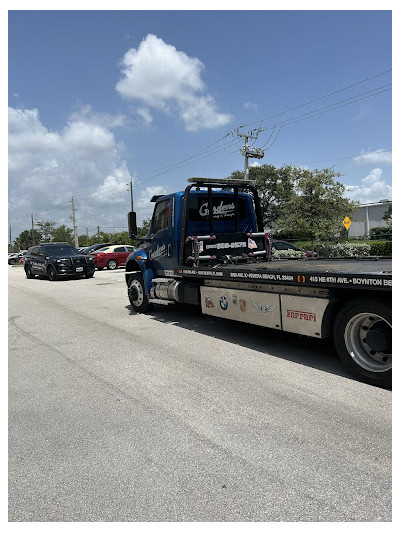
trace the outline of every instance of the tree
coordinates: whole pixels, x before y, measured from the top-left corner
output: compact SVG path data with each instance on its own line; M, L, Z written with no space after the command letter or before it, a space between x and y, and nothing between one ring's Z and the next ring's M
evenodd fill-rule
M358 204L343 197L345 186L333 178L341 176L332 169L327 169L311 171L292 166L291 173L294 185L294 193L283 206L282 214L277 220L277 226L280 231L289 232L299 235L305 235L310 236L313 248L314 240L323 236L332 237L340 231L345 216L350 216Z
M14 244L17 249L21 250L25 250L32 246L39 244L41 240L41 234L35 229L32 230L25 230L15 239Z
M44 240L46 241L50 241L56 226L56 222L52 221L38 221L36 224L40 233L41 233Z
M141 226L138 227L138 237L141 238L145 237L148 233L150 228L151 220L152 219L148 218L143 220Z
M56 242L66 242L69 244L74 244L73 234L73 230L72 229L65 226L66 225L62 225L60 226L55 228L53 232L53 241Z
M88 237L86 233L84 234L78 235L78 239L79 245L80 247L89 246L90 241L90 237Z
M277 220L281 214L284 204L293 196L294 184L292 178L292 167L288 165L284 165L279 168L268 164L249 168L249 180L255 180L259 196L263 220L264 224L269 228L274 228ZM231 179L244 179L244 172L240 171L235 171L228 177Z

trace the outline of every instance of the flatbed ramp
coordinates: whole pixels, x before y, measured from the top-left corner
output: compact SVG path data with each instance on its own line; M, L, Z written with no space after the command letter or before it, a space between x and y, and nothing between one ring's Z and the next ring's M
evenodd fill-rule
M307 287L344 288L365 288L390 291L392 286L392 260L383 258L335 259L283 260L273 260L269 262L246 263L234 265L230 264L201 267L185 267L163 272L167 276L228 280L233 281L259 282Z

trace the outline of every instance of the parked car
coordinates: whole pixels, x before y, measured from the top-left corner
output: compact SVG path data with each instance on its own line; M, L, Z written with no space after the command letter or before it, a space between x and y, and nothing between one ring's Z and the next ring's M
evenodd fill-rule
M62 241L61 243L46 243L29 248L25 258L25 263L24 267L27 279L35 278L35 275L43 276L47 276L50 281L54 281L62 277L67 277L71 276L75 277L82 276L89 278L93 277L95 270L94 264L92 258L79 254L76 248Z
M8 255L8 264L11 265L21 262L21 259L23 259L26 253L27 252L21 252L17 253L13 253Z
M137 249L133 246L129 245L114 245L112 246L106 247L95 251L89 254L93 259L95 266L98 270L102 270L105 266L112 271L120 266L124 266L128 255Z
M115 243L98 243L88 247L82 248L79 249L79 253L86 255L90 254L95 251L102 248L110 246L115 245Z
M286 250L303 251L306 255L306 257L312 257L313 255L312 251L305 250L301 250L297 247L290 243L282 240L272 240L271 243L271 248L277 250L277 251ZM314 257L316 255L315 251L314 253Z

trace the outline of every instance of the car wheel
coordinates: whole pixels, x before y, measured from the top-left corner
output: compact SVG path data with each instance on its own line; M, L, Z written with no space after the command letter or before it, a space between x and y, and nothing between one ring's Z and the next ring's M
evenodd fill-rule
M9 264L12 265L16 263L17 261L14 259L10 259Z
M56 281L58 278L57 272L53 266L49 266L48 269L47 274L48 272L48 277L49 281Z
M35 277L33 273L32 272L31 267L29 265L25 265L25 271L27 279L33 279Z
M390 305L386 302L370 298L352 299L340 309L334 324L334 340L337 353L347 368L359 379L369 384L385 386L391 386L392 374L392 315Z
M136 273L130 276L128 284L128 295L130 303L132 307L136 312L140 313L144 313L151 309L151 305L148 300L148 297L145 292L144 281L142 274Z
M110 259L107 263L107 269L113 270L117 268L118 266L118 262L116 260L112 259Z

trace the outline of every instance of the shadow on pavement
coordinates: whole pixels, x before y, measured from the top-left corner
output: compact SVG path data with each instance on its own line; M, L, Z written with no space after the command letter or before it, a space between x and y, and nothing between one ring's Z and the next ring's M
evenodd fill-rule
M355 379L343 367L336 353L331 339L316 339L235 321L203 315L200 307L180 304L166 306L156 305L146 315L155 320L177 327L193 331L231 343L236 346L242 346L250 349L304 365L326 372L351 379ZM129 304L126 308L133 317L137 314Z

